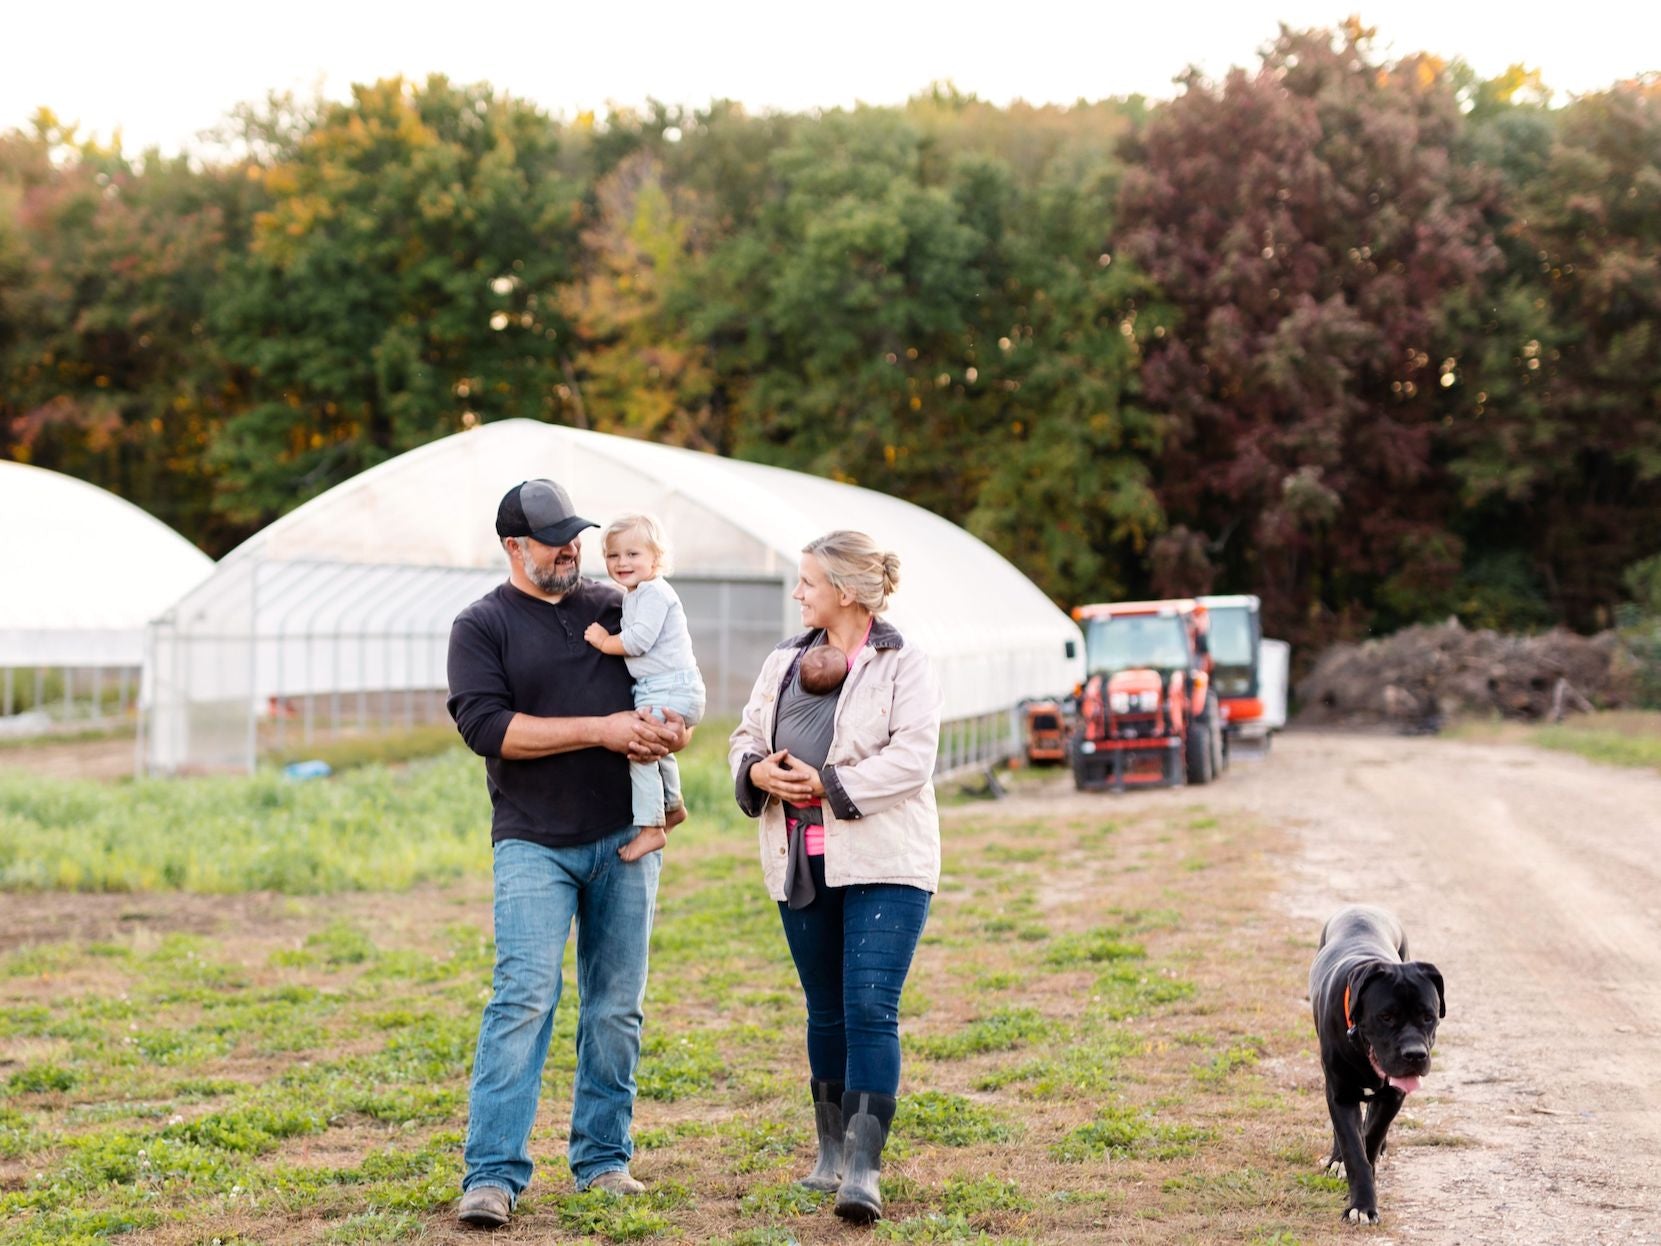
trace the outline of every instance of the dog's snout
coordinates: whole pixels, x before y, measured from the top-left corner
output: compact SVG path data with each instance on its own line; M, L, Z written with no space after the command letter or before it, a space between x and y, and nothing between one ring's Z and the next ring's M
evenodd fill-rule
M1429 1058L1429 1051L1427 1047L1421 1044L1409 1044L1402 1047L1400 1053L1403 1060L1408 1063L1415 1066L1428 1064Z

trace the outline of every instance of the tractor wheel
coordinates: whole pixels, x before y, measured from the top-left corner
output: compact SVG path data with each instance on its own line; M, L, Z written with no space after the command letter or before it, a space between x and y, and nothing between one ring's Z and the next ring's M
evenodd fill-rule
M1186 746L1187 781L1192 785L1203 785L1211 782L1215 775L1213 768L1213 735L1210 723L1202 719L1195 719L1190 723Z
M1099 785L1091 781L1090 766L1087 756L1075 749L1072 753L1071 761L1076 790L1081 791L1088 791Z

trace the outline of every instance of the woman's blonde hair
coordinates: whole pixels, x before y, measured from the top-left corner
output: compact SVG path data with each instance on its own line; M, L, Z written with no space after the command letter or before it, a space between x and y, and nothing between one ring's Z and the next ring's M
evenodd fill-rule
M612 522L602 531L602 552L608 551L612 538L636 530L655 557L657 574L666 575L671 571L671 551L661 525L655 516L644 513L621 516Z
M844 593L873 614L880 614L887 608L889 596L898 588L900 560L896 554L879 549L867 534L849 530L836 530L812 541L801 552L815 556L823 567L830 583L840 593Z

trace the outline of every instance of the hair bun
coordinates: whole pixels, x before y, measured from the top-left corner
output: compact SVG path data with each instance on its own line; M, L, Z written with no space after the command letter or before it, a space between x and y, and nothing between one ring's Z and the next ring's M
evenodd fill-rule
M882 570L885 595L893 593L897 589L899 582L900 559L897 554L890 552L882 554Z

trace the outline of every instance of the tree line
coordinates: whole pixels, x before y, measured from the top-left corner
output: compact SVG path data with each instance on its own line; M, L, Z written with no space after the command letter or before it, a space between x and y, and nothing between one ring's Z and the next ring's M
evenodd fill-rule
M487 85L381 80L335 103L276 97L235 111L207 155L162 158L84 140L48 112L0 138L0 454L85 478L130 499L217 556L283 512L388 457L487 420L528 417L678 444L821 474L905 497L967 526L1062 602L1201 592L1260 592L1272 631L1309 643L1456 613L1470 625L1593 628L1655 579L1661 527L1661 80L1627 81L1556 107L1537 76L1517 69L1493 81L1423 54L1385 62L1354 22L1339 31L1281 31L1254 66L1213 82L1196 75L1166 104L1126 96L1064 107L996 106L939 86L897 107L754 116L731 102L556 118Z

